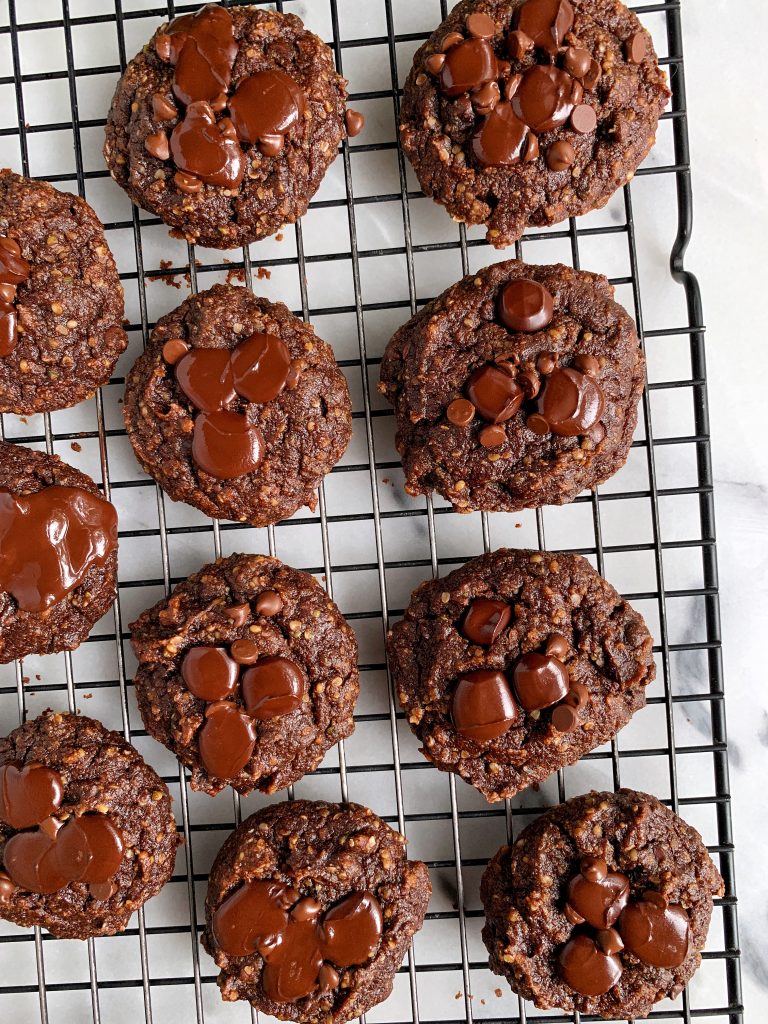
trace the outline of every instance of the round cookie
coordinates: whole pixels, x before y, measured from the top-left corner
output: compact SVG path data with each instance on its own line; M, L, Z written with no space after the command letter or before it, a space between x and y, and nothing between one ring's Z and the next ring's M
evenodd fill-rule
M0 664L32 654L47 654L76 648L85 640L94 624L108 611L116 595L118 529L116 509L103 498L93 480L55 456L0 441Z
M303 505L316 509L316 487L345 451L351 436L351 405L346 380L337 365L331 348L282 304L258 298L245 288L220 285L192 296L156 324L146 349L127 376L124 410L127 431L141 465L174 500L188 502L208 515L264 526L288 517Z
M617 472L627 460L644 383L645 362L631 317L613 298L613 288L605 277L560 265L535 266L512 260L495 264L454 284L400 328L388 344L382 363L380 389L394 406L397 425L396 444L404 465L407 493L417 495L436 490L460 510L512 511L572 501L584 488L593 488Z
M107 246L103 226L92 208L82 198L57 190L45 182L31 180L0 168L0 411L28 415L70 407L90 397L99 387L107 383L118 358L128 344L123 326L123 291L112 254Z
M670 95L650 37L634 13L617 0L463 0L417 52L404 88L400 129L403 148L412 163L423 191L445 207L456 221L486 225L488 242L501 249L518 239L529 226L543 227L603 206L617 189L627 183L654 143L658 120Z
M228 784L244 795L256 788L269 793L285 788L319 765L328 749L354 730L353 710L359 691L356 638L334 603L314 578L266 555L233 555L204 567L177 586L170 597L144 612L130 628L139 666L134 682L139 706L147 731L190 768L192 788L214 795Z
M554 1007L609 1019L646 1019L656 1001L677 997L698 968L707 935L715 896L723 896L724 885L697 831L652 796L622 788L616 794L592 792L551 809L523 830L512 847L502 847L487 867L480 887L487 920L483 932L493 972L506 977L514 991L544 1010Z
M163 25L129 64L116 89L107 123L104 153L112 177L134 201L183 234L188 241L216 248L233 248L265 237L303 216L342 140L362 130L362 115L345 110L346 82L335 71L332 50L294 15L247 6L227 8L209 4L194 15L186 15Z
M613 737L645 703L645 688L655 677L651 637L641 616L580 555L502 549L471 560L444 578L427 581L414 592L404 617L388 633L387 648L395 689L412 730L423 744L421 752L441 770L455 772L494 802L542 781Z
M124 931L132 914L163 887L171 876L179 843L168 788L133 747L119 734L84 716L48 712L16 729L0 741L0 917L23 927L42 926L58 938L78 939Z
M405 839L367 808L354 803L340 804L301 800L273 805L249 817L229 836L212 866L206 901L206 927L201 941L220 969L218 982L224 1001L247 999L257 1009L273 1017L310 1024L341 1024L361 1015L387 998L413 935L421 927L432 890L426 864L405 859ZM280 934L280 944L271 940Z

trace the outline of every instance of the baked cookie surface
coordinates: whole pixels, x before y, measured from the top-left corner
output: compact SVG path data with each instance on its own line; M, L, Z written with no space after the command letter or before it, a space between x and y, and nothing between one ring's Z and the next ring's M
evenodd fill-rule
M102 495L91 478L54 456L18 445L0 442L0 664L31 654L47 654L76 648L85 640L95 623L108 611L116 595L118 530L116 509Z
M645 363L632 318L613 298L613 288L605 277L561 265L535 266L512 260L495 264L454 284L399 329L388 344L382 363L380 390L394 406L397 426L396 443L405 471L406 489L412 496L437 490L459 510L511 511L572 501L584 488L593 488L617 472L627 460L637 419L637 407L644 385Z
M277 1018L316 1024L341 1024L362 1014L387 998L413 934L421 928L431 891L426 864L406 859L404 838L363 805L299 800L274 805L251 816L232 833L218 854L210 874L206 904L206 927L201 941L220 969L218 983L224 1000L248 999L255 1008Z
M104 153L112 177L134 201L183 234L191 242L218 248L233 248L266 237L304 214L343 138L360 130L360 116L349 110L345 125L346 82L335 71L332 50L294 15L247 6L227 8L209 4L195 14L183 16L163 25L129 64L116 89L107 124Z
M98 216L82 198L57 190L45 182L28 179L7 170L0 170L0 411L28 415L66 408L85 400L109 380L118 358L128 344L123 326L124 303L122 286Z
M0 917L23 927L42 926L57 937L82 939L99 935L110 935L125 929L132 914L167 883L174 869L176 847L180 844L167 786L124 738L96 721L80 715L46 712L0 740Z
M645 703L645 688L655 677L651 637L642 618L580 555L502 549L472 560L445 577L425 582L414 592L404 618L389 631L387 646L395 691L425 756L441 770L456 772L491 801L503 799L541 781L613 737Z
M303 505L316 508L316 487L344 453L351 436L351 405L347 383L335 360L332 348L283 305L257 297L246 288L218 285L190 297L156 324L149 342L127 377L124 410L127 431L139 462L173 500L188 502L208 515L263 526L288 517Z
M233 555L205 567L177 586L170 597L144 612L130 627L139 667L134 681L139 707L148 732L192 770L191 787L213 795L228 784L243 794L257 788L270 793L286 787L317 767L330 747L354 730L353 710L359 691L356 638L334 603L312 576L263 555Z
M715 897L723 895L724 884L697 831L652 796L624 789L614 793L590 793L549 810L523 830L511 847L503 847L490 862L480 885L486 916L483 938L489 951L491 970L506 977L512 989L542 1009L554 1007L610 1019L644 1019L658 1000L677 997L700 965Z
M404 88L400 129L403 148L412 163L424 192L446 207L454 220L486 225L488 242L502 248L517 240L528 226L542 227L605 205L612 194L629 180L654 143L658 120L670 94L649 36L634 13L617 0L462 0L416 54Z

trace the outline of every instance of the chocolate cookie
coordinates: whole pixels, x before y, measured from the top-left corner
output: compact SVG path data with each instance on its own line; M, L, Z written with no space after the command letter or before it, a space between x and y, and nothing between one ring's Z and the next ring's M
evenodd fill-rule
M405 859L405 839L363 805L297 801L270 806L246 819L228 838L212 866L206 901L206 927L201 941L221 970L217 980L224 1000L248 999L256 1009L277 1018L311 1024L340 1024L366 1012L389 996L395 976L415 932L421 928L432 889L425 863Z
M132 914L163 887L171 876L179 843L168 788L120 733L108 731L98 722L83 716L49 712L22 725L0 741L0 917L24 927L42 926L57 937L82 939L124 931Z
M109 379L119 355L126 349L127 337L122 327L124 307L122 286L99 219L89 205L79 197L59 191L44 182L28 179L0 168L0 412L33 414L70 407L89 397Z
M387 645L394 686L411 728L423 744L422 753L441 770L454 771L491 801L506 798L542 780L613 737L645 703L645 688L655 677L651 637L642 618L580 555L502 549L470 561L444 578L425 582L414 593L403 620L390 629Z
M161 26L144 49L131 61L117 87L107 122L104 154L113 179L140 205L183 233L189 241L217 248L232 248L266 237L304 214L343 138L362 130L362 115L345 110L346 82L336 73L332 51L293 14L240 6L230 8L208 5L193 15L185 15Z
M245 288L219 285L191 297L156 324L147 347L127 376L124 412L127 430L139 462L174 500L187 502L209 515L264 526L288 517L303 505L316 508L316 487L345 451L351 436L351 406L346 380L336 364L331 347L315 335L313 328L293 316L285 305L258 298Z
M416 54L404 90L400 128L403 148L413 165L424 192L446 207L454 220L486 226L488 242L503 248L518 239L528 226L546 226L603 206L617 189L628 182L655 142L656 125L670 95L647 30L619 0L462 0Z
M436 490L461 510L511 511L572 501L583 489L596 487L626 463L637 418L637 405L643 389L645 363L632 319L613 299L613 289L606 278L560 265L536 266L510 261L493 265L453 285L401 327L388 344L382 363L380 389L395 407L397 426L396 444L403 460L408 494L417 495Z
M333 602L314 578L273 558L257 555L234 555L206 566L177 586L172 595L143 613L130 628L139 666L134 682L140 711L150 734L174 753L192 771L191 787L214 795L228 784L243 794L256 788L269 793L286 787L317 767L330 747L354 730L353 710L359 691L356 637Z
M116 595L118 529L116 509L102 497L92 479L53 456L21 446L0 442L0 664L31 654L46 654L76 648L88 635L94 624L108 611Z
M725 887L697 831L652 796L622 788L616 793L591 793L551 809L523 830L512 847L503 847L490 863L482 879L481 893L487 919L483 934L493 972L506 976L513 990L543 1009L555 1007L610 1019L646 1018L656 1001L677 996L698 968L708 932L714 896L722 896Z

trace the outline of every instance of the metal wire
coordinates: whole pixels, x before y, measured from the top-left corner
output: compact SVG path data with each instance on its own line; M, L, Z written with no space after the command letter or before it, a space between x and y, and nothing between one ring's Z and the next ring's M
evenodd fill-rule
M634 442L647 466L648 486L581 495L573 506L589 505L593 540L570 549L590 556L602 574L606 557L647 553L653 560L653 585L624 596L656 605L656 648L662 692L647 703L663 709L664 725L654 746L623 749L617 740L583 759L586 764L609 764L613 787L621 785L622 766L636 758L663 757L668 764L669 804L675 810L714 808L717 842L709 846L727 885L716 912L722 922L721 942L703 958L722 962L725 980L721 1005L694 1006L685 992L680 1005L660 1004L652 1019L743 1021L733 860L703 322L699 285L682 263L691 232L692 212L680 0L665 0L635 8L641 16L664 17L673 101L663 120L671 122L675 161L665 167L649 163L637 172L675 185L679 226L670 257L672 275L686 291L687 322L645 331L631 185L624 189L624 222L582 227L575 219L560 228L529 232L515 248L519 259L540 242L568 244L572 266L581 267L579 243L597 238L625 242L629 273L612 279L614 284L629 287L642 345L685 336L689 339L691 377L649 383L642 404L644 436ZM416 261L421 254L457 251L464 274L476 263L474 250L485 244L459 227L455 241L415 242L411 206L422 194L409 188L407 165L395 141L341 145L344 197L314 200L310 210L336 209L349 226L349 250L307 255L301 223L295 226L296 257L258 258L265 269L294 266L298 275L301 317L352 315L356 327L359 355L339 361L352 380L359 374L361 405L353 414L366 459L335 467L334 474L368 474L370 511L329 513L325 487L320 487L318 518L300 513L266 532L266 550L288 561L305 526L320 528L321 563L301 566L321 577L330 595L348 573L372 573L379 607L346 609L348 619L358 628L377 627L381 651L387 626L403 612L390 593L395 572L422 569L421 578L438 575L459 561L455 550L441 555L441 528L453 511L431 500L389 510L382 500L385 472L399 470L398 462L377 457L381 434L376 425L392 412L375 407L369 385L380 359L369 353L366 325L368 316L394 309L404 321L432 296L419 294ZM417 957L411 949L402 970L408 995L399 999L397 1020L509 1021L512 1002L498 1016L472 989L488 991L488 969L472 940L480 912L468 872L481 868L496 846L475 857L461 852L470 827L500 825L510 840L531 816L535 804L523 798L492 807L465 799L453 776L444 777L448 809L408 811L410 798L433 767L403 751L403 722L384 660L360 665L363 679L387 674L387 709L355 716L359 724L389 732L390 759L350 763L340 743L337 765L320 767L314 778L337 775L340 799L355 798L355 781L364 773L378 773L394 787L394 812L383 816L407 835L424 824L448 826L453 856L426 858L435 877L448 870L454 910L431 910L426 921L455 927L460 958ZM71 182L82 196L107 170L86 170L82 131L103 126L104 120L80 116L77 85L90 75L115 75L127 64L126 29L134 19L172 17L200 6L171 0L139 10L126 0L101 3L93 15L74 14L75 0L61 0L61 18L24 22L27 7L18 0L9 0L7 25L0 14L0 48L7 42L12 64L0 77L0 87L12 86L17 122L0 133L18 139L22 173L30 174L29 140L36 134L68 130L74 137L75 172L56 175L56 182ZM27 944L36 968L36 984L20 984L0 970L0 1017L13 996L35 996L38 1010L15 1013L17 1022L63 1020L50 1006L58 994L88 992L92 1021L127 1019L104 1008L102 996L113 989L140 989L145 1022L153 1022L153 1007L169 985L192 989L197 1024L234 1010L211 1011L215 975L207 972L199 947L200 909L197 888L207 877L194 869L201 842L214 832L217 846L241 816L240 799L234 795L231 820L197 821L182 766L164 779L179 790L180 827L186 843L171 884L186 890L188 925L147 925L143 911L125 934L138 942L139 977L100 977L97 953L110 963L108 938L87 943L87 980L49 981L45 954L56 941L42 932L0 931L0 954L12 944ZM131 683L127 669L123 607L137 587L167 591L187 573L174 571L171 544L210 533L210 557L255 543L249 527L224 521L172 526L162 490L144 480L110 478L110 450L125 431L107 426L101 393L95 403L95 428L84 431L55 430L50 416L25 434L14 423L11 440L52 448L63 441L97 440L102 487L108 497L134 487L137 501L155 492L157 527L120 530L121 542L156 539L159 560L143 580L121 579L114 615L116 678L79 682L71 655L64 658L64 683L42 681L34 690L75 709L80 689L107 689L118 702L124 736L140 744L148 735L132 717ZM384 47L389 64L390 88L352 94L351 102L388 101L398 122L400 66L425 35L397 32L398 0L359 0L382 10L387 33L362 39L346 38L341 0L312 0L327 11L337 68L343 73L347 53L359 47ZM132 208L129 219L106 222L107 232L132 231L136 269L120 274L125 285L136 287L140 320L126 327L147 340L151 326L146 282L185 272L196 292L199 266L193 245L184 267L147 267L142 235L161 222ZM651 540L617 544L604 541L601 516L614 502L641 500L650 508ZM358 212L374 204L399 204L404 244L365 250L358 242ZM351 303L313 307L306 279L312 264L337 261L351 264ZM78 67L72 30L100 23L115 25L120 66ZM44 29L63 32L67 70L25 74L21 57L21 37ZM60 80L69 95L72 121L27 125L24 87ZM366 300L363 267L380 257L403 257L409 297L388 302ZM396 151L398 192L356 196L354 163L360 154ZM652 395L670 391L691 402L693 433L654 438ZM351 564L334 557L332 529L339 524L369 524L374 538L370 561ZM699 599L704 607L705 639L673 642L669 624L670 601ZM668 445L695 450L696 483L660 487L657 459ZM190 942L188 972L176 975L153 972L150 954L154 939L176 935L180 944ZM675 737L676 709L684 703L708 708L712 741L682 744ZM696 501L699 533L665 540L660 502L684 502ZM711 760L713 791L681 796L678 773L681 757L704 756ZM676 691L674 658L697 650L706 660L708 678L698 693ZM384 536L391 519L422 526L426 547L421 557L403 557ZM702 585L667 586L668 559L691 549L701 554ZM433 972L444 972L448 985L459 984L455 1013L433 1010L424 987ZM0 702L13 701L21 721L28 715L23 665L17 664L12 683L0 684ZM241 261L206 260L205 273L241 268L246 286L253 287L252 251L245 247ZM541 1014L519 999L515 1007L519 1021L579 1021L579 1015ZM491 516L478 517L482 551L499 545L500 528ZM538 546L545 548L546 509L534 517ZM567 770L556 777L556 800L569 797ZM294 9L290 0L276 0L277 9ZM8 424L0 419L0 437L8 436Z

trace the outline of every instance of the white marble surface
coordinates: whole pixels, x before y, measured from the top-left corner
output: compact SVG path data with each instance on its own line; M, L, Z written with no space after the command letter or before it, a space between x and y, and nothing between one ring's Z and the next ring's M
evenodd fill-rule
M765 667L765 636L768 600L768 448L765 443L766 392L765 387L766 348L763 315L768 247L768 150L763 118L766 65L759 46L768 34L768 7L763 0L695 0L683 4L685 44L696 219L687 266L698 274L704 293L722 601L724 647L734 821L737 848L736 879L740 903L741 944L744 952L744 994L747 1021L764 1021L768 1015L768 877L765 854L768 838L765 785L768 774L768 690ZM737 22L749 32L733 31Z

